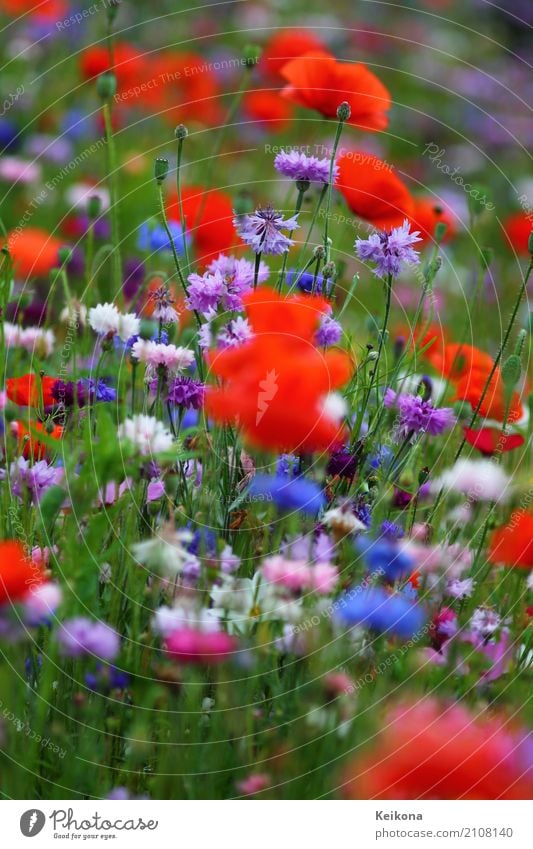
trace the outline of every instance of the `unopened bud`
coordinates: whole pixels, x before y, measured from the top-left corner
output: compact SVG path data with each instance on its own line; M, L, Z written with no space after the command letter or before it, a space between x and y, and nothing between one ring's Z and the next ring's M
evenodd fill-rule
M187 127L183 124L180 124L176 127L175 132L175 136L178 140L182 140L186 138L188 135L188 131Z
M103 100L110 100L116 94L117 88L117 83L115 75L111 72L105 72L98 77L96 87L98 96Z
M323 266L322 272L323 278L325 279L334 278L336 271L336 267L334 262L330 261Z
M256 45L246 45L244 48L243 55L244 65L248 68L253 68L258 62L261 55L261 48Z
M89 219L93 222L99 216L102 206L100 197L97 195L91 195L88 200L87 207L87 211Z
M154 165L154 175L156 180L158 184L162 184L168 174L169 168L169 163L167 159L163 158L156 158Z
M320 245L318 245L314 248L313 255L315 259L323 259L325 256L325 250L324 246Z
M337 109L337 117L340 121L345 122L350 118L351 114L351 109L349 103L344 100Z

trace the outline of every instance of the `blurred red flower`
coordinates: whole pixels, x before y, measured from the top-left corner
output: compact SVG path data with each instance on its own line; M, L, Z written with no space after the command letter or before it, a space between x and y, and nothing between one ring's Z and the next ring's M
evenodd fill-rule
M466 441L486 456L491 456L497 453L504 453L515 449L524 444L524 437L519 434L509 434L496 428L490 428L488 427L477 430L465 427L464 434Z
M286 128L290 123L293 113L293 107L276 91L260 91L249 91L244 96L242 105L244 116L261 125L265 131L278 132Z
M311 452L325 450L342 441L343 429L339 417L330 412L325 402L329 393L347 382L354 368L350 358L344 351L322 351L315 347L314 336L321 317L329 308L327 302L315 296L284 297L264 286L244 298L247 315L254 333L251 341L237 348L213 352L209 360L212 372L224 381L222 388L211 387L206 396L206 412L218 422L233 423L237 420L250 444L273 451Z
M325 45L313 32L300 28L281 30L275 33L264 46L259 63L259 69L263 76L282 80L281 71L288 61L313 51L325 51Z
M44 230L37 228L26 228L19 231L15 230L8 233L7 246L12 257L16 274L20 277L42 277L47 275L53 267L59 265L58 252L63 244L60 240L54 237Z
M528 213L524 212L518 212L510 216L503 222L503 226L508 244L517 254L528 256L530 251L528 246L530 234L533 230L533 217L530 212Z
M401 225L406 218L410 218L414 210L413 200L408 189L394 172L391 166L376 156L362 151L349 151L337 159L339 171L336 187L344 197L351 211L360 218L371 223L378 229L385 230Z
M1 4L1 10L13 16L24 15L22 14L29 13L33 16L47 20L56 21L64 18L68 13L68 3L64 0L4 0Z
M494 564L504 564L508 566L529 569L533 569L533 513L520 509L512 513L508 524L497 529L493 532L489 545L489 561Z
M205 265L221 253L225 253L234 249L241 244L233 225L233 207L231 197L224 192L216 190L207 190L201 186L186 186L182 190L183 211L187 229L195 245L195 254L201 265ZM168 196L167 207L168 218L176 221L180 220L177 192L175 190Z
M344 796L353 799L468 799L530 799L533 792L533 778L520 759L520 739L525 743L526 733L510 726L504 717L479 717L458 704L446 705L434 699L425 698L413 703L401 703L390 712L369 753L357 758L345 775Z
M44 575L39 566L27 558L22 544L14 540L0 541L0 605L23 600L28 594L31 588L44 582Z
M317 111L328 118L335 118L338 106L345 100L350 105L351 115L347 123L365 130L374 131L384 130L388 124L387 114L391 104L390 94L381 81L362 63L339 62L327 52L315 51L288 62L281 70L281 74L288 84L281 94L291 101L300 105Z
M41 377L33 373L15 378L8 378L6 381L6 390L7 396L11 401L20 406L33 407L48 407L54 405L54 399L52 393L53 385L57 382L57 378L45 376Z
M22 452L23 457L27 459L41 460L48 454L48 447L44 442L40 442L36 433L46 434L48 438L58 442L61 438L63 433L63 428L58 425L53 426L52 432L48 432L46 426L41 422L30 422L28 428L21 420L17 420L12 423L12 427Z
M446 230L442 242L448 241L455 236L457 229L457 223L455 218L451 211L433 200L429 198L414 198L414 208L411 217L411 229L419 231L424 243L430 243L434 242L435 230L436 225L441 222L446 225Z

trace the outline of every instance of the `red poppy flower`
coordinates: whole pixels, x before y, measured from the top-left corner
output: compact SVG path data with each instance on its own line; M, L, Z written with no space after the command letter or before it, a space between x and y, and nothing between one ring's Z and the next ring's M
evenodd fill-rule
M351 211L360 218L371 223L379 229L384 230L401 225L406 218L410 218L414 208L412 198L407 188L393 171L390 165L372 154L361 151L350 151L338 158L339 174L336 186L344 197Z
M44 575L39 566L26 557L22 544L16 540L0 541L0 605L23 600L28 594L31 588L44 581Z
M493 532L489 545L489 561L494 564L503 564L508 566L529 569L533 569L533 513L520 509L512 513L508 524L497 529Z
M276 91L252 91L245 94L243 101L243 112L246 117L261 125L263 129L273 132L278 132L284 129L289 125L293 112L292 106Z
M47 437L58 442L61 438L63 433L63 428L58 425L54 426L50 434L42 422L31 422L28 429L22 421L18 420L12 423L12 427L22 452L23 456L27 459L41 460L48 454L48 448L46 444L39 441L36 433L42 433L47 435Z
M16 378L10 378L6 380L6 390L7 396L11 401L20 406L33 407L40 407L42 403L46 407L52 406L54 403L52 392L53 385L57 382L57 378L45 376L41 377L32 373Z
M448 706L433 699L425 698L413 704L400 704L387 717L384 725L368 754L358 757L345 776L344 796L351 799L459 799L464 800L487 799L530 799L533 792L533 783L517 753L520 740L526 740L525 731L510 727L505 718L498 717L480 718L456 703Z
M384 130L388 123L387 113L391 104L390 94L381 81L362 63L339 62L327 52L316 51L289 61L281 70L281 74L288 84L281 94L291 101L300 105L317 111L328 118L335 118L338 106L344 101L348 102L351 110L351 115L347 123L365 130L374 131Z
M217 76L206 61L201 55L188 51L170 51L155 54L150 58L145 76L145 89L136 96L153 110L160 112L163 118L174 125L182 121L193 120L205 125L211 125L222 122L224 113L219 100L220 88Z
M443 242L449 241L456 233L457 227L456 220L451 211L433 200L428 198L414 198L414 208L411 218L411 229L419 231L424 243L433 242L435 234L435 228L438 223L442 223L446 224L446 229Z
M217 421L227 423L239 422L249 443L261 448L302 452L324 451L342 440L343 430L338 419L330 413L325 403L328 393L346 383L353 369L352 361L344 351L329 351L324 353L316 348L313 338L322 314L329 308L327 302L318 297L300 296L286 298L263 286L261 290L245 296L247 315L255 335L251 341L237 348L212 353L209 363L214 374L225 381L222 388L210 388L206 397L206 412Z
M64 18L68 11L68 5L66 0L3 0L1 7L2 11L13 16L23 15L28 12L33 16L46 20L56 21Z
M500 370L498 368L485 391L485 387L490 372L485 371L473 372L464 376L455 385L456 390L454 400L466 401L472 408L476 410L484 393L484 397L478 411L480 416L502 422L506 419L507 404L506 393ZM507 421L512 423L522 418L523 414L523 408L518 394L513 392L509 406Z
M230 196L219 190L207 190L200 186L190 186L182 188L183 211L187 229L194 241L196 256L199 262L204 266L221 253L225 253L234 249L241 244L235 232L233 225L233 206ZM180 221L177 193L175 190L168 198L167 207L167 213L170 219Z
M47 275L53 267L59 265L58 252L63 243L58 239L52 236L47 232L38 228L26 228L20 231L15 230L8 233L7 245L13 260L16 273L21 277L42 277Z
M504 453L515 449L524 444L524 438L519 434L509 434L494 428L484 428L477 430L465 427L464 434L466 441L481 452L484 456L491 456L494 454Z
M144 54L129 43L121 42L116 42L114 46L114 58L115 62L113 70L116 77L118 90L123 92L130 87L134 88L149 78L148 62ZM102 44L85 49L80 56L80 68L83 78L88 80L93 79L110 70L111 66L108 48Z
M441 376L453 382L481 374L487 377L492 368L493 361L490 355L471 345L454 343L448 343L439 351L433 351L428 358L435 369L440 372Z
M298 29L282 30L276 32L266 44L263 49L259 63L259 68L263 76L269 77L273 79L281 78L281 70L288 61L314 51L325 51L325 45L314 33L308 30L297 28Z
M521 255L529 255L529 240L533 227L533 222L531 213L521 212L517 212L506 219L503 223L503 227L509 244L515 252Z

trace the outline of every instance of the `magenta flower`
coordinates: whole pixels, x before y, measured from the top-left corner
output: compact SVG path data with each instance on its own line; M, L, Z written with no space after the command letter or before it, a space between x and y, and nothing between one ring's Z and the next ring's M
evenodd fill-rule
M191 628L181 628L172 633L166 640L166 646L167 652L182 663L197 664L210 664L224 662L237 649L237 639L222 631L204 631Z
M408 437L422 432L426 432L431 435L438 435L455 424L456 418L451 408L435 408L430 401L423 400L422 397L408 394L397 394L388 387L384 396L384 405L388 408L396 408L399 412L399 420L395 427L394 432L397 441L402 441Z

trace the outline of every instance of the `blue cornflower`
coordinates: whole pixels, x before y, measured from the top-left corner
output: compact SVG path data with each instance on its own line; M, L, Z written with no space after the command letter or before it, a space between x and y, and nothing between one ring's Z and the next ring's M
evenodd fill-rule
M401 594L389 594L384 589L376 588L360 592L358 586L341 596L335 604L335 616L342 623L351 626L365 626L381 633L392 634L404 639L410 639L423 625L427 618L423 609L418 604L413 604Z
M145 222L140 226L138 233L137 245L141 250L155 252L172 250L171 244L165 228L152 219L152 220ZM183 229L179 223L171 221L169 227L176 250L180 256L183 252ZM189 236L185 237L189 242Z
M381 535L387 537L391 539L399 539L403 538L404 534L403 528L399 525L389 520L385 520L381 526Z
M393 581L410 574L414 568L414 561L403 549L393 542L386 539L372 540L362 537L357 542L357 549L365 561L370 572L377 572L383 574L388 580Z
M251 496L255 496L258 501L262 495L262 500L272 500L280 509L289 511L296 510L314 516L325 506L325 496L322 490L317 484L302 477L289 478L276 475L257 474L254 478L249 488L248 492Z
M314 278L314 274L310 272L306 272L300 273L292 269L286 273L286 284L290 289L298 279L296 286L302 292L310 293L314 291L315 293L322 294L324 283L323 275L317 275L315 283ZM327 278L325 285L326 294L330 292L332 278Z

